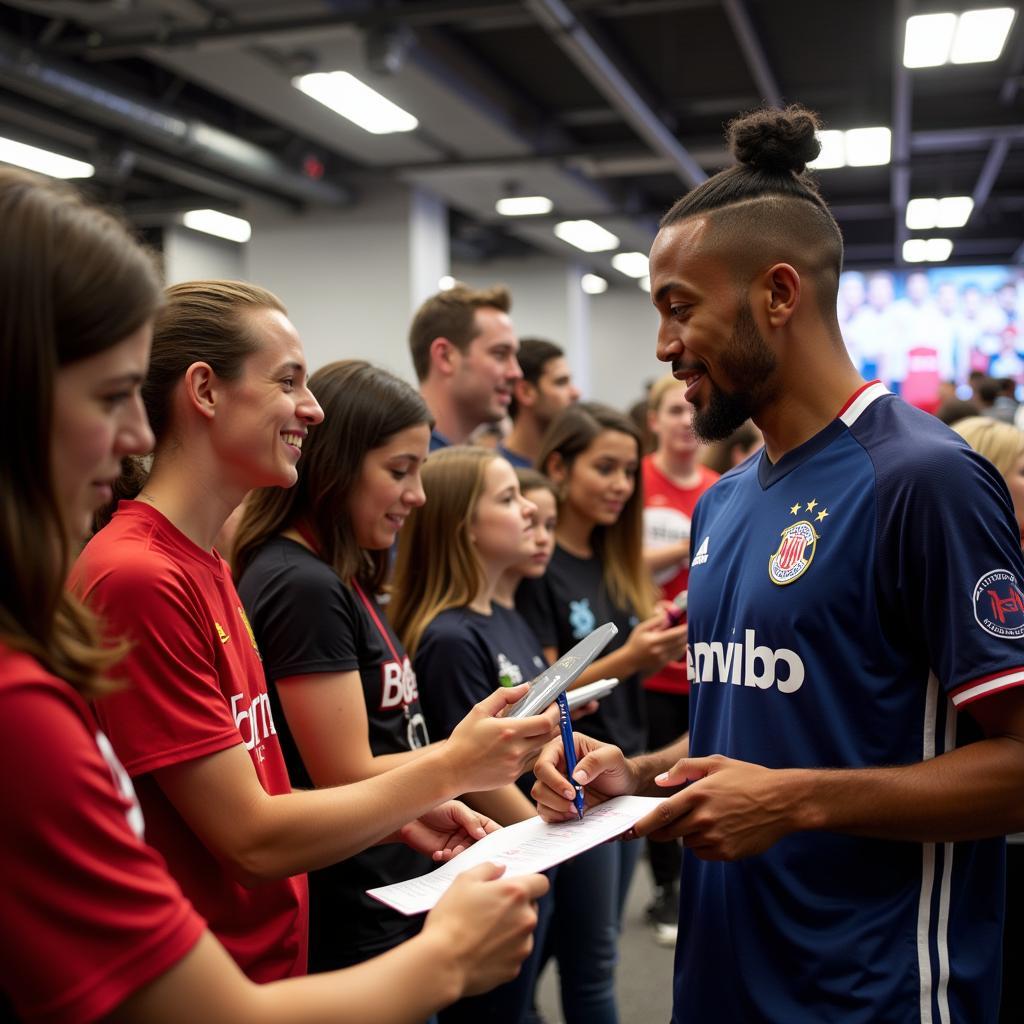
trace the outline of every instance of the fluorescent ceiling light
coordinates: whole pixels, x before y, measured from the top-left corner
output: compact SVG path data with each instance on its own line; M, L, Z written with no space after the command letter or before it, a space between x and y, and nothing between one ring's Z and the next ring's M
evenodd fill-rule
M598 275L590 273L587 273L581 276L581 285L582 289L586 294L595 295L604 293L608 287L608 283L606 279Z
M939 201L933 198L919 198L908 201L906 212L906 226L913 230L927 230L935 227L937 223Z
M952 44L950 59L952 63L959 64L995 61L1001 53L1015 15L1014 8L999 8L967 11L960 16Z
M646 276L638 280L638 284L640 288L649 293L651 289L651 281L649 276Z
M821 147L820 155L806 166L813 170L831 169L847 166L871 166L889 163L891 156L891 130L886 127L869 127L843 131L833 130L817 132L817 137Z
M904 261L913 263L920 262L924 262L927 258L927 241L924 239L910 239L904 242L902 250L902 254Z
M914 16L907 19L903 60L904 66L908 68L917 68L943 65L948 59L958 21L956 13L939 13L935 14Z
M846 159L849 166L871 166L890 163L891 153L891 130L886 127L872 127L848 130L845 134Z
M964 226L971 215L974 203L971 196L951 196L939 199L936 226L943 228L952 228Z
M618 247L619 243L618 237L591 220L562 221L555 225L554 232L560 239L586 252L606 251Z
M292 80L295 87L370 133L384 134L414 130L418 125L417 119L349 73L344 71L313 73L297 77Z
M201 209L186 212L183 217L183 224L189 228L239 243L247 242L251 236L251 226L249 222L243 219L210 209Z
M933 198L922 198L909 200L906 212L906 226L914 230L928 230L936 227L949 228L961 227L965 225L973 209L973 199L968 196L952 196L939 199Z
M926 259L930 262L943 262L949 259L952 252L953 246L952 240L945 238L931 238L926 240Z
M543 196L526 196L522 197L508 197L497 200L496 205L496 211L503 216L520 216L541 215L550 213L554 204L550 198Z
M817 137L821 147L821 151L818 157L806 166L816 170L843 167L846 162L844 135L843 131L833 130L825 130L817 133Z
M0 162L11 164L53 177L63 179L92 177L95 172L94 166L86 162L70 158L42 149L4 138L0 138Z
M909 239L904 243L902 252L905 262L944 262L950 257L953 247L952 240L945 238L932 238L930 239Z
M641 252L635 251L618 253L612 257L611 262L615 269L627 276L638 279L649 275L649 261L647 255Z
M450 275L443 275L438 281L438 287L440 291L444 291L452 289L456 282L454 277Z

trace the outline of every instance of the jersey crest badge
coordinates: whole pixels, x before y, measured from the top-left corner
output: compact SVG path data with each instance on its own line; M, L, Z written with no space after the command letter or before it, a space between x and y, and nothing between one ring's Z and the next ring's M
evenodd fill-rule
M818 536L810 522L806 520L801 520L786 527L782 532L779 547L771 557L769 563L769 576L773 583L782 586L792 583L805 573L813 560Z
M216 628L220 642L225 645L230 640L230 636L223 628L220 623L215 621L214 624Z
M995 570L983 575L975 586L973 596L975 620L986 632L996 637L1006 639L1018 639L1024 635L1024 595L1015 575L1007 570Z

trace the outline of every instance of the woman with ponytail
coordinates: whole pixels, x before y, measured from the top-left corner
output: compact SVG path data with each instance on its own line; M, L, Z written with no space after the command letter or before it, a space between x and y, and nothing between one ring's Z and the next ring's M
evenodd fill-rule
M0 309L1 420L11 441L0 455L0 548L5 569L0 576L0 764L3 768L0 915L6 938L0 958L0 1016L55 1024L88 1024L99 1019L154 1024L200 1020L236 1024L320 1024L324 1022L415 1024L465 993L484 991L512 977L529 949L535 913L530 903L547 889L543 878L494 880L498 872L486 867L463 874L427 919L423 933L389 954L347 972L257 986L244 975L167 873L165 861L142 837L153 839L129 778L97 724L89 700L125 683L117 668L127 645L102 642L103 625L64 589L66 569L87 537L96 508L109 501L121 459L144 455L154 444L138 390L147 370L152 322L163 301L154 262L115 218L90 206L66 186L5 168L0 171Z

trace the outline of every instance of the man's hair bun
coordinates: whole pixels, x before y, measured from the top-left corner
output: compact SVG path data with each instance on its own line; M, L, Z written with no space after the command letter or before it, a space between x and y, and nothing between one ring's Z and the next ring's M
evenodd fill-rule
M727 126L727 137L730 149L737 162L757 170L773 173L791 172L801 174L808 163L818 156L821 148L815 134L822 126L817 114L799 105L792 105L784 109L762 109L737 117Z

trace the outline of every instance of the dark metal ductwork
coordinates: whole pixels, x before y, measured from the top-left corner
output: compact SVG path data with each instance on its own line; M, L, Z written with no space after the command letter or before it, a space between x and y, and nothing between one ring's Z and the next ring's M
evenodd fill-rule
M181 117L153 106L147 99L116 88L69 62L42 55L10 35L0 32L0 81L19 92L40 98L69 112L78 113L178 157L245 182L275 196L284 196L301 203L344 207L354 202L351 191L331 183L310 179L289 167L272 153L237 136L193 118Z

